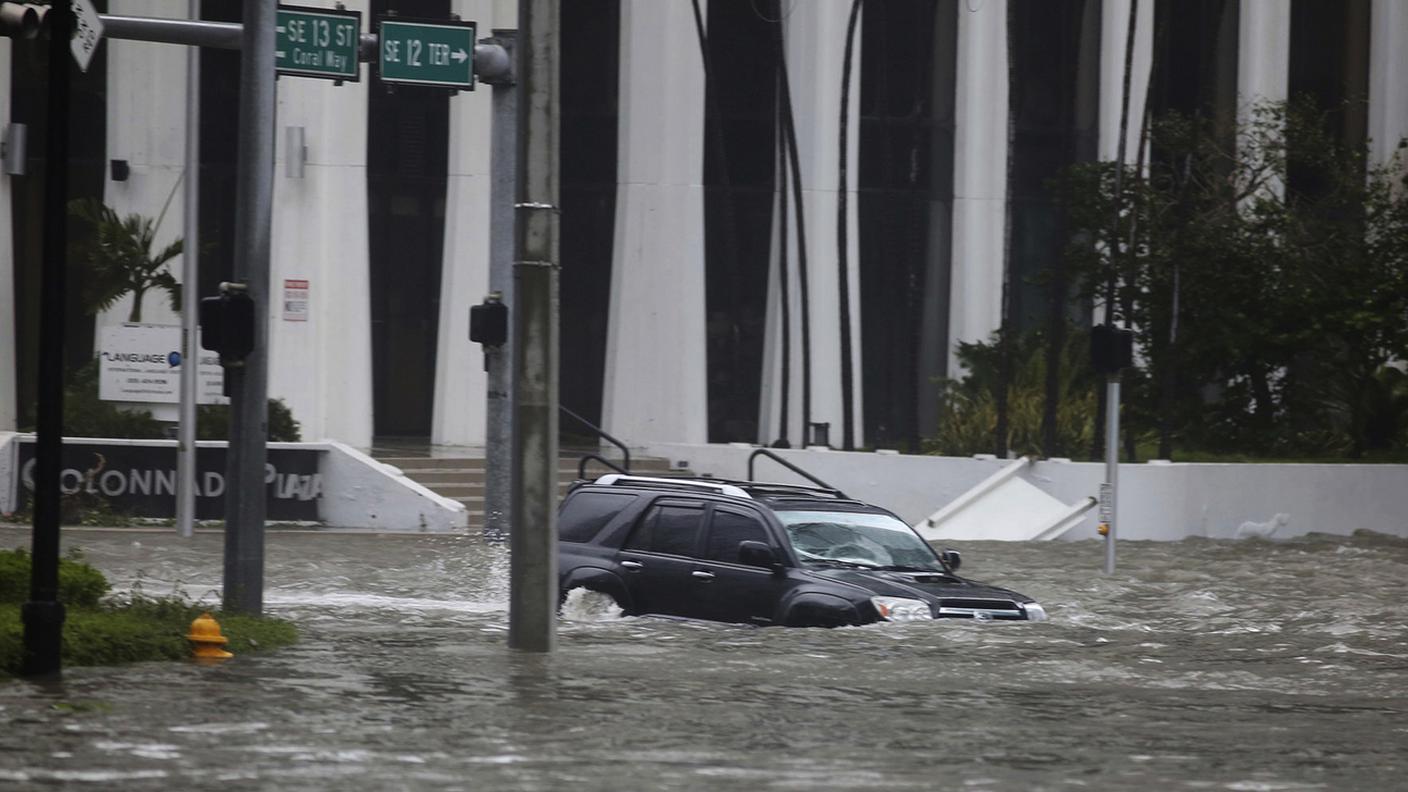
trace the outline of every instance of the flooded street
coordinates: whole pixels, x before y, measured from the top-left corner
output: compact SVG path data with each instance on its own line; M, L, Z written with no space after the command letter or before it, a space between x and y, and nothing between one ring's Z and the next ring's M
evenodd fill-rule
M507 552L466 536L269 533L266 610L297 623L302 637L294 647L208 667L183 662L66 670L60 685L0 680L0 788L356 790L777 789L1123 790L1127 789L1408 790L1408 541L1375 535L1239 542L1122 543L1119 575L1101 576L1102 547L1095 543L962 543L965 575L1029 593L1047 606L1052 621L1038 624L940 622L822 630L759 629L643 618L607 618L575 601L560 629L560 652L544 659L506 649ZM164 532L65 530L65 547L77 547L120 588L219 600L222 538L214 532L184 540ZM28 546L27 531L0 527L0 547Z

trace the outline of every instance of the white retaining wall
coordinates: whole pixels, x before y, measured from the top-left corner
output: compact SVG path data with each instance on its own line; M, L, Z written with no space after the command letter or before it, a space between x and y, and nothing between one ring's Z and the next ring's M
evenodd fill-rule
M1285 515L1272 538L1281 538L1314 532L1345 535L1364 529L1408 538L1408 465L1221 464L1160 463L1120 465L1116 531L1121 539L1172 541L1190 537L1230 538L1263 532L1261 527ZM1001 468L1008 460L851 452L789 450L776 453L850 495L891 509L908 523L916 523ZM1098 493L1105 469L1102 463L1041 461L1022 472L1024 478L1068 504ZM725 478L747 478L747 459L753 448L730 445L654 444L643 453L686 463L691 470ZM801 483L808 482L762 456L755 462L755 477L764 480ZM1092 510L1064 539L1096 539L1097 510Z

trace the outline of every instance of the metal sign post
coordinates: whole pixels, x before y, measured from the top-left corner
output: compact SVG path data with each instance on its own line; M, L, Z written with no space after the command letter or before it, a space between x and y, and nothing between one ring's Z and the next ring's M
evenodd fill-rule
M1101 528L1105 535L1105 552L1104 573L1110 575L1114 574L1116 563L1116 540L1117 522L1116 518L1119 438L1120 388L1120 375L1116 372L1107 378L1106 445L1105 451L1106 481L1101 487L1100 510Z
M194 529L197 438L196 425L199 364L198 327L196 306L198 298L199 198L200 49L195 47L187 47L187 69L186 148L184 164L185 190L183 220L181 341L180 345L181 361L178 437L178 471L176 493L176 521L180 536L190 538ZM189 0L189 15L192 21L199 22L201 0Z
M524 94L519 106L519 164L515 232L515 304L512 310L514 355L514 455L516 476L513 487L510 581L510 648L534 652L551 652L556 648L557 570L558 367L559 139L559 0L520 0L519 7L518 73Z
M275 108L275 45L276 5L274 0L250 0L245 3L241 48L237 186L236 190L235 279L242 282L254 305L254 345L242 366L226 368L227 385L231 395L231 417L227 483L223 602L225 610L256 615L262 613L266 500L264 479L267 445L268 317L274 158Z

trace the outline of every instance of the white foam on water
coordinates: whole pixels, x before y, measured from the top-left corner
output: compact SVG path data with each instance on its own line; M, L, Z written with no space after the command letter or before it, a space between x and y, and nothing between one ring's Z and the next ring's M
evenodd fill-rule
M574 588L568 592L561 610L562 617L569 621L606 621L618 619L625 613L611 595L582 588Z

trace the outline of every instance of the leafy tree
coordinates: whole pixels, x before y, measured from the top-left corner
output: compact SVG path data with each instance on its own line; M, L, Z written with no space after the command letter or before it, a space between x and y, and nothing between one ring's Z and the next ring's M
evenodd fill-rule
M91 313L104 311L130 292L134 296L128 322L141 322L143 297L148 290L159 289L166 291L174 311L181 311L181 286L164 266L183 251L183 241L179 238L154 254L153 247L159 221L134 213L122 219L113 209L94 199L84 199L71 202L69 212L89 225L93 235L81 248L89 269L83 288L83 298Z
M1161 456L1171 456L1173 444L1210 449L1274 452L1332 451L1357 455L1393 436L1394 378L1383 370L1390 361L1408 357L1408 214L1402 157L1371 167L1366 146L1343 146L1328 133L1323 113L1307 101L1260 105L1233 137L1200 118L1168 114L1150 125L1151 156L1146 174L1127 170L1118 213L1122 226L1114 236L1108 230L1116 213L1113 162L1076 166L1058 185L1075 233L1065 259L1087 300L1099 301L1110 278L1118 284L1114 316L1135 329L1143 369L1130 379L1129 416L1136 429L1158 434ZM1091 239L1119 240L1113 244L1090 245Z

